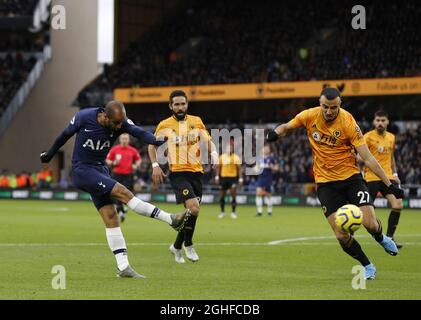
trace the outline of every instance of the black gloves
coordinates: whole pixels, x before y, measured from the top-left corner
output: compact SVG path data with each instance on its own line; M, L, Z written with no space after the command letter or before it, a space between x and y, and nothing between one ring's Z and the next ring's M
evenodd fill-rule
M155 144L153 145L157 146L161 146L161 145L166 143L168 139L169 138L165 136L163 137L157 137L156 140Z
M52 157L52 156L49 155L48 152L45 151L40 154L40 159L42 163L47 163L51 161Z
M393 184L392 184L387 187L386 194L392 194L398 199L403 199L404 197L404 191L400 188L396 186Z
M274 130L270 130L268 133L266 138L267 142L273 142L277 140L278 139L278 135Z

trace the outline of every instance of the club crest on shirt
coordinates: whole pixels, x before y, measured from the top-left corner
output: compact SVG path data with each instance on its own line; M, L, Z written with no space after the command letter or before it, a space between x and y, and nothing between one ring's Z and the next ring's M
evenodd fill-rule
M363 136L361 130L358 125L357 125L355 129L356 132L359 139L362 139Z
M378 146L377 150L378 152L379 153L383 153L384 151L384 147L382 146Z
M321 137L319 132L315 131L312 135L313 139L318 142L320 141Z
M335 130L333 133L333 135L337 138L339 138L341 134L342 133L338 130Z

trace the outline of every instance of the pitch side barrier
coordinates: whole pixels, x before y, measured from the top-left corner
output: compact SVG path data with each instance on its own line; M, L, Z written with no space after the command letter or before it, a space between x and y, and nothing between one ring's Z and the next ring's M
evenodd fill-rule
M0 189L0 202L5 199L22 200L53 200L76 201L91 201L90 194L76 190L52 190L4 189ZM318 199L315 195L274 195L272 196L273 206L297 206L320 207L320 203ZM157 192L153 193L149 192L140 192L135 195L145 201L156 202L175 203L176 201L174 193L168 192ZM404 207L412 209L421 209L421 194L414 196L410 196L404 199ZM250 194L243 194L239 193L236 199L238 204L243 205L255 205L255 196ZM219 204L219 196L217 192L213 193L205 193L202 197L202 203L209 204ZM377 198L374 205L379 208L388 208L387 200L383 198ZM230 196L227 196L227 203L230 203Z

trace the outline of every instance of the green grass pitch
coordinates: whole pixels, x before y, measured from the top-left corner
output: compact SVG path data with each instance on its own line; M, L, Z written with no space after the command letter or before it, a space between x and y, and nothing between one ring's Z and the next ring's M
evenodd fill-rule
M421 210L407 210L403 212L396 237L405 246L397 257L391 257L361 228L356 235L368 255L377 267L377 279L367 283L366 290L353 290L351 283L353 276L351 268L358 263L344 254L334 238L320 208L274 207L274 217L256 217L254 206L238 206L239 219L234 220L228 216L221 220L217 219L218 207L213 205L203 205L194 238L200 261L194 264L188 261L183 265L177 265L167 249L177 234L171 228L162 222L139 216L131 212L122 227L126 239L131 265L139 272L148 277L144 280L115 278L115 260L106 243L104 225L90 202L32 201L0 200L0 299L229 299L421 299ZM51 283L54 276L51 271L54 265L63 265L66 271L66 290L53 290ZM159 204L166 211L182 212L182 207L170 204ZM386 227L388 210L378 210L377 213ZM267 243L277 240L285 240L273 246Z

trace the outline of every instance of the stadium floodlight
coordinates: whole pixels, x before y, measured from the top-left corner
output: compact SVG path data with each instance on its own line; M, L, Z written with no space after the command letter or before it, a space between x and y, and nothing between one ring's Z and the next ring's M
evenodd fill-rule
M97 57L98 63L113 63L114 57L114 0L98 0L98 28L97 32L98 40Z

